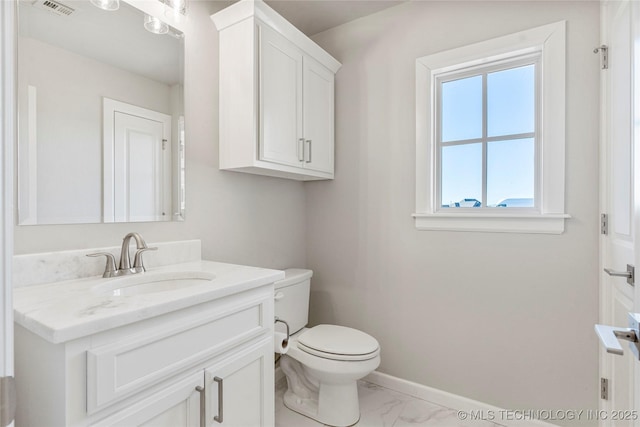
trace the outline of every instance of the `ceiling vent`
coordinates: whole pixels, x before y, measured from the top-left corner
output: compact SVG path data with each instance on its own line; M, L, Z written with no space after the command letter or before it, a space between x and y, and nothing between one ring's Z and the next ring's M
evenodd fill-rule
M60 16L68 16L72 14L75 10L74 8L68 6L54 0L37 0L33 2L33 6L37 8L42 10L46 10Z

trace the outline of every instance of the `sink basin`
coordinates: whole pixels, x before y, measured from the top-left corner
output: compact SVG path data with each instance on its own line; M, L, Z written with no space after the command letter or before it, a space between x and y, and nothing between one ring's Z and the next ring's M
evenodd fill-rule
M212 282L215 278L215 274L202 271L176 271L174 272L156 272L131 275L113 278L93 287L94 291L103 294L117 296L124 296L139 295L179 290L188 287L200 285Z

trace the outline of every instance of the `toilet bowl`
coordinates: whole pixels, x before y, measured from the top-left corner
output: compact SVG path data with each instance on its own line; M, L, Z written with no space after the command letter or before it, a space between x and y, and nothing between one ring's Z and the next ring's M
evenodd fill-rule
M287 408L327 425L336 426L349 426L358 422L360 416L357 386L357 381L375 370L380 365L380 349L377 340L369 335L356 329L334 325L320 325L310 328L305 328L308 320L308 300L312 273L310 270L290 269L285 271L285 279L276 283L275 302L275 312L277 317L287 322L291 331L295 331L289 342L289 352L280 359L280 365L287 379L287 390L284 395L284 403Z

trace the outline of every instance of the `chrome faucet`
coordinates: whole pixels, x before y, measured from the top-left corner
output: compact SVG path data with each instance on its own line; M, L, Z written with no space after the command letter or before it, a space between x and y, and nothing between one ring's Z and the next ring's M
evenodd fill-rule
M157 250L157 247L148 247L142 236L138 232L133 232L127 234L123 239L121 250L120 260L117 270L116 267L115 258L112 253L103 252L88 254L89 257L106 256L106 264L105 271L103 275L105 278L132 274L143 273L145 270L142 257L143 253L150 250ZM132 237L136 242L136 251L133 266L131 264L129 248Z

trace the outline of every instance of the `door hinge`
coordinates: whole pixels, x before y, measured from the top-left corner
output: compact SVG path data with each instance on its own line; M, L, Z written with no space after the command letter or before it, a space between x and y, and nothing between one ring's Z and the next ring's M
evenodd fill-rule
M596 53L601 52L602 56L602 60L601 65L602 63L602 69L608 69L608 46L603 44L599 47L595 48L593 52Z
M162 139L162 150L166 150L167 139Z
M600 388L601 396L600 394L601 399L606 400L608 400L609 392L609 380L606 378L601 378L600 381Z
M16 388L14 377L0 377L0 426L3 427L7 426L14 420L17 403Z
M603 213L602 215L601 213L601 222L600 220L601 228L601 234L606 235L608 234L608 214Z

